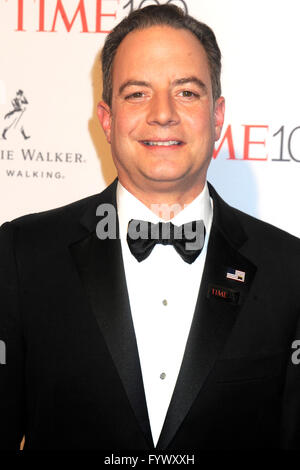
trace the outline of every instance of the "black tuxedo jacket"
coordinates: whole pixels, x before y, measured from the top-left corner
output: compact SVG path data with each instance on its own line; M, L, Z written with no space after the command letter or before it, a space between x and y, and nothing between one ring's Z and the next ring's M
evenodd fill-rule
M119 239L98 240L95 231L97 222L96 210L100 203L116 204L115 194L117 179L102 193L54 210L23 217L2 226L0 233L0 338L6 345L5 364L0 364L0 449L18 449L21 438L25 433L25 449L100 450L154 450L150 428L135 335L131 315ZM300 366L292 362L292 342L300 339L300 240L286 233L230 207L208 186L214 202L214 216L203 277L181 368L157 447L158 450L175 451L215 449L300 449ZM245 283L225 278L228 267L246 272ZM228 299L218 294L225 291Z

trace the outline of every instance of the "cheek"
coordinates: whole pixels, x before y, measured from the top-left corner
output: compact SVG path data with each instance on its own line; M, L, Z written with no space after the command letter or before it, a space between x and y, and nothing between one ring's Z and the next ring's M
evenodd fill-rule
M115 113L115 117L112 124L112 130L117 139L119 138L126 139L130 139L130 137L135 135L142 120L140 114L131 109L130 110L122 108Z
M185 124L187 135L189 135L192 140L199 142L205 140L210 140L214 128L213 121L211 115L208 110L197 110L192 113L187 114L185 117Z

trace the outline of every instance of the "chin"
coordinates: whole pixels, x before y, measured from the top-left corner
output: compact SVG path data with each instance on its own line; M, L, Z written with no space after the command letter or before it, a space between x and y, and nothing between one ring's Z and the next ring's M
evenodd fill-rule
M184 177L181 175L177 176L173 175L172 176L168 175L148 175L146 177L149 184L158 187L158 186L168 188L180 184L180 182L184 180Z
M177 167L176 169L173 168L163 169L159 168L161 169L156 169L151 171L147 171L143 172L144 175L147 179L158 182L173 182L178 181L185 177L186 176L186 172L184 172L181 168L179 172Z

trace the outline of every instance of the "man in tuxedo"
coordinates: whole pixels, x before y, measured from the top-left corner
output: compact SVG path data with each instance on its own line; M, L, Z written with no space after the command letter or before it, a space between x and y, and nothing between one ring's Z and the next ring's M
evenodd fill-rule
M1 449L16 449L25 434L25 449L141 451L198 451L210 449L298 449L300 445L300 367L293 358L295 341L300 340L300 243L297 238L228 206L205 180L215 141L220 137L224 114L224 104L220 84L220 52L212 30L171 5L145 7L129 15L108 35L102 54L103 78L103 100L98 107L99 119L110 146L119 177L101 193L58 209L23 217L3 225L0 232L1 288L0 339L6 346L6 360L0 367Z

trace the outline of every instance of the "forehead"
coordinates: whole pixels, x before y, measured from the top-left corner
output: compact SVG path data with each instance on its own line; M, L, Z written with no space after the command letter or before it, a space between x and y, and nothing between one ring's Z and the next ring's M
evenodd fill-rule
M145 29L133 31L126 36L118 47L113 64L113 90L117 87L125 80L135 79L148 81L155 84L167 80L171 81L186 76L196 76L204 82L208 88L211 86L210 77L209 66L206 53L204 48L196 36L186 29L177 29L164 25L162 26L153 26Z

